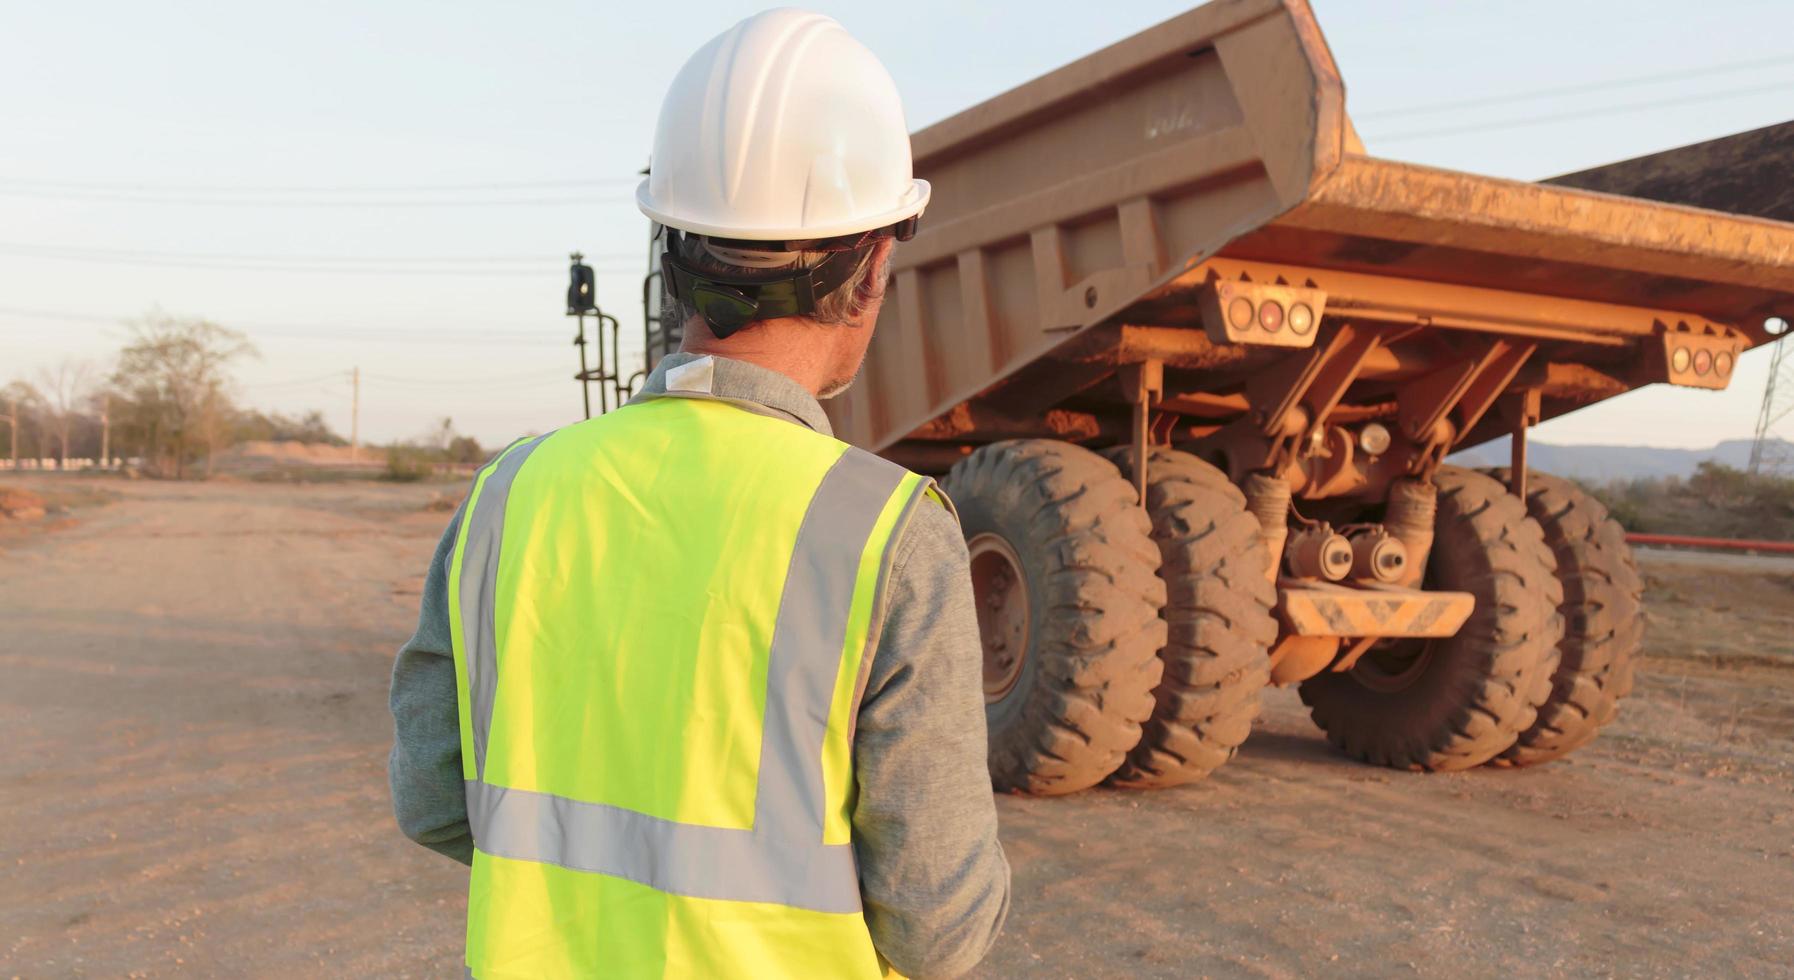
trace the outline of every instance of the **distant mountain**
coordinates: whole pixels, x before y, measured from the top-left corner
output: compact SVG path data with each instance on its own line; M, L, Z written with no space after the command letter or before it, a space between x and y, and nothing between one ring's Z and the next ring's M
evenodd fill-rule
M1596 445L1565 446L1528 442L1529 466L1545 472L1594 483L1649 477L1686 477L1692 475L1700 462L1710 460L1741 469L1747 465L1751 448L1750 440L1728 440L1708 449L1674 449L1638 446ZM1509 438L1502 438L1454 454L1447 461L1463 466L1482 467L1506 465L1510 458ZM1794 443L1781 441L1780 454L1784 459L1794 455Z

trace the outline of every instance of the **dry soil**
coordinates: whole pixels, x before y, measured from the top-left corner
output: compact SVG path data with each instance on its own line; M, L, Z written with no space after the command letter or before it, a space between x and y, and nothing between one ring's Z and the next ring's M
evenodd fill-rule
M463 869L401 839L390 821L383 768L391 730L384 702L391 654L412 627L423 568L446 515L425 507L440 486L113 483L114 502L76 509L51 532L0 534L0 958L0 976L458 976ZM1063 799L998 801L1017 892L1009 927L981 973L990 977L1794 975L1794 564L1650 560L1650 655L1617 724L1571 760L1534 770L1422 775L1367 768L1332 753L1289 691L1271 691L1264 719L1238 759L1201 786L1149 794L1101 790ZM56 494L57 481L40 477L31 488Z

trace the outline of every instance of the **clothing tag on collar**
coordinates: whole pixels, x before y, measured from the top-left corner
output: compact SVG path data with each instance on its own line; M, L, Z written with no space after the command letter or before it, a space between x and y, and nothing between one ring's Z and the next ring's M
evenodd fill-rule
M665 377L665 387L668 392L679 392L709 394L713 393L715 362L712 356L706 355L695 360L669 369Z

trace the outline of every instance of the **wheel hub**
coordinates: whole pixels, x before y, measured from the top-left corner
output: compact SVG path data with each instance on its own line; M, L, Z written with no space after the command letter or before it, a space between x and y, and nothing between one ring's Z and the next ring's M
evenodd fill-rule
M1000 700L1014 689L1020 678L1028 651L1030 610L1026 582L1019 556L1007 542L995 533L981 533L969 540L970 566L983 658L983 686L986 704Z
M1365 687L1385 693L1395 693L1407 688L1424 675L1433 658L1435 646L1433 640L1400 640L1380 644L1366 653L1350 671L1351 676Z

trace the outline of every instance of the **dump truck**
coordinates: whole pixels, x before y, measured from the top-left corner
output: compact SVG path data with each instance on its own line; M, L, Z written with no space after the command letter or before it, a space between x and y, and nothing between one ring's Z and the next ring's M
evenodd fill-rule
M1310 8L1300 0L1221 0L1188 12L913 134L914 169L934 190L918 235L901 245L862 379L825 406L839 437L942 480L966 535L983 650L991 777L999 790L1055 795L1094 786L1165 787L1200 779L1231 758L1250 732L1266 685L1295 685L1326 737L1343 752L1373 764L1423 770L1532 765L1561 757L1592 739L1628 692L1641 637L1640 578L1619 526L1575 484L1527 469L1527 431L1537 423L1651 383L1724 389L1743 350L1771 339L1794 313L1794 224L1578 189L1482 177L1368 156L1348 117L1341 78ZM1450 452L1511 436L1512 465L1484 473L1445 464ZM649 320L650 357L676 343L676 325ZM644 313L658 314L650 279Z

